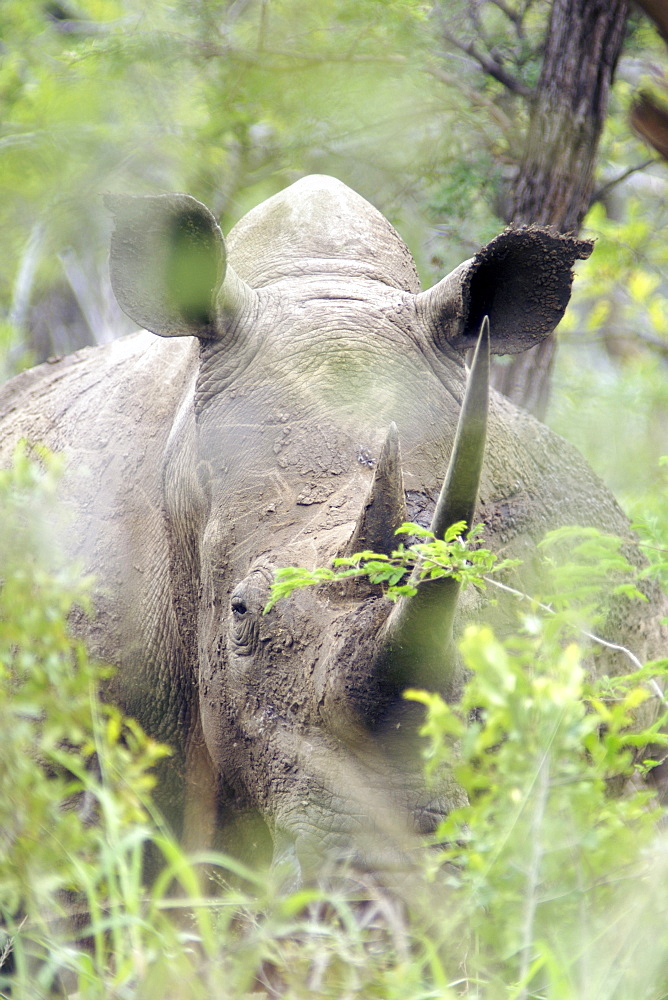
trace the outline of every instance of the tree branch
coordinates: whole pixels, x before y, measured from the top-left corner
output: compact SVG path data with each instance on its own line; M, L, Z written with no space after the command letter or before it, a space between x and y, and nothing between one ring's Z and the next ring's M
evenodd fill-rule
M526 98L531 98L533 91L507 71L495 60L490 56L479 51L474 42L464 42L452 34L447 28L443 27L443 36L448 42L474 59L485 72L506 87L510 92Z
M464 94L473 106L485 107L491 117L505 135L510 135L515 127L511 121L504 113L496 102L479 91L465 84L461 76L448 72L435 65L431 64L426 67L426 72L435 79L447 86L455 88Z
M661 162L659 156L646 160L635 166L630 167L615 178L603 185L591 195L590 205L599 201L612 189L634 173L641 171L653 164Z
M615 339L625 341L631 341L636 340L641 342L664 357L668 357L668 342L650 334L634 329L626 331L611 331L606 333L602 340Z
M523 39L525 36L523 21L523 15L519 11L512 8L503 0L491 0L492 3L500 9L505 16L514 24L518 38Z

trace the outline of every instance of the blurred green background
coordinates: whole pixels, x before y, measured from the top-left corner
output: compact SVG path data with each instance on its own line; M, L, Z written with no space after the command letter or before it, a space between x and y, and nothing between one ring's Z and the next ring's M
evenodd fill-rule
M0 377L86 344L105 342L132 329L110 292L106 264L110 221L101 203L104 191L143 193L185 190L210 206L225 231L252 206L308 172L332 173L358 191L390 218L410 246L426 286L434 282L502 228L509 186L516 172L531 106L527 93L538 78L551 4L545 0L432 0L143 0L4 0L0 8L0 200L3 238L0 259ZM668 447L667 167L634 136L628 121L629 104L640 87L660 88L668 59L665 43L638 10L630 16L598 161L595 198L582 234L598 240L593 258L580 267L572 304L563 323L548 422L577 445L634 515L665 512L665 470L657 463ZM481 68L487 54L521 84L515 93Z

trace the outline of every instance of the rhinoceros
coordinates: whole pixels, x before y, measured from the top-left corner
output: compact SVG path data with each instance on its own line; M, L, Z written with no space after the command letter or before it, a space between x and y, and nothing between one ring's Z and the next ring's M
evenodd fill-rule
M0 396L4 460L20 436L66 453L69 468L61 488L72 518L65 532L69 549L96 578L95 618L77 623L95 654L118 668L105 694L174 751L158 791L177 832L188 845L212 843L231 811L255 810L270 829L277 857L290 859L296 878L311 878L325 858L355 855L372 865L374 848L413 830L428 831L463 797L453 780L428 793L401 751L401 691L408 684L428 683L455 699L463 678L452 637L485 612L482 594L435 586L414 614L364 583L299 591L264 614L275 567L326 565L333 555L364 549L388 552L402 520L442 526L457 512L486 524L486 545L500 553L521 558L530 577L538 541L548 529L574 522L628 535L628 523L615 501L579 455L554 433L491 391L485 443L486 345L482 343L462 421L467 379L466 358L488 316L490 351L509 354L535 345L558 324L570 296L573 263L591 253L591 244L534 227L506 230L435 286L422 292L412 256L391 224L364 199L330 176L303 178L248 213L225 239L208 208L186 194L106 198L115 219L110 262L115 297L143 331L38 367L10 380ZM657 635L655 607L610 622L611 638L627 641L640 656ZM422 607L434 612L436 647L419 641L430 629ZM442 490L458 423L463 442Z

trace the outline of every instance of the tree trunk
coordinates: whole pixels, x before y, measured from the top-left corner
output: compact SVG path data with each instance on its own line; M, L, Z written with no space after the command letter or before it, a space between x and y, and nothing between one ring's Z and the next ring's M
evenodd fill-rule
M516 224L532 223L553 226L562 232L578 232L590 203L598 145L607 110L609 90L623 43L628 12L628 0L553 0L541 74L533 100L524 153L510 196L509 222ZM552 335L536 347L511 359L509 363L495 365L492 380L494 385L514 402L543 419L548 405L551 374L556 344Z

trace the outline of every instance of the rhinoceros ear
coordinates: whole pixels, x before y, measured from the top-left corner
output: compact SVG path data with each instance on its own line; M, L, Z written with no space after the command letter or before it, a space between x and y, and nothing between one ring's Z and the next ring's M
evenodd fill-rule
M490 350L498 355L519 353L542 341L558 324L570 299L574 261L588 258L593 248L593 243L537 227L507 229L432 288L417 295L418 309L440 346L448 343L462 352L475 345L483 316L489 316L492 338Z
M115 217L115 228L111 238L110 267L112 287L122 310L142 327L161 336L195 336L206 339L221 339L233 314L239 312L254 293L226 264L225 241L216 220L205 206L190 196L182 194L136 197L107 194L104 201Z

